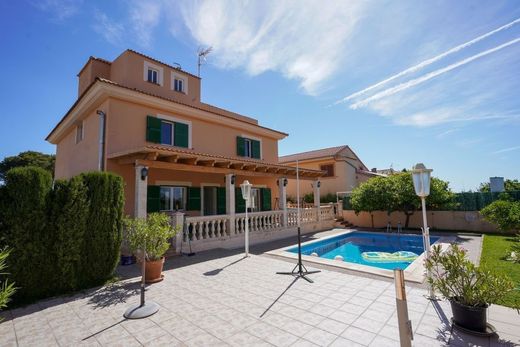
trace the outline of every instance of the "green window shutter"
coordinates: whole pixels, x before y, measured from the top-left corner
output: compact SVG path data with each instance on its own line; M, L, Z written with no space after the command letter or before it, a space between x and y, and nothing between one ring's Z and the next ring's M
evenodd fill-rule
M240 156L245 156L245 139L239 136L237 136L237 155Z
M150 185L147 188L147 212L150 213L155 212L159 212L160 210L160 186L156 186Z
M244 213L245 211L245 201L242 196L241 188L235 188L235 212L238 213Z
M224 187L217 187L217 214L221 215L222 214L226 214L226 188Z
M188 187L187 189L188 193L187 202L187 210L191 211L196 210L200 211L201 207L201 189L198 187Z
M189 144L189 128L188 124L174 122L174 146L183 147L188 148Z
M252 148L252 158L260 159L260 141L255 140L251 140L252 144L251 146Z
M161 141L161 121L159 118L151 116L147 116L146 140L146 141L154 143L160 143Z
M261 210L264 211L271 211L271 189L269 188L261 188L261 200L262 206Z

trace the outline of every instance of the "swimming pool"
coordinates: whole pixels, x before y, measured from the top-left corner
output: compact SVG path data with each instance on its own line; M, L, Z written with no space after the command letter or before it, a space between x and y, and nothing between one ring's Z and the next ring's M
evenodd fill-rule
M360 232L356 231L340 235L304 245L302 245L302 254L310 256L315 252L319 258L332 259L339 255L343 257L343 261L353 263L365 265L382 269L392 270L396 268L405 269L414 261L390 261L391 257L383 261L375 260L370 258L371 253L364 252L383 252L391 255L396 252L402 251L411 252L419 257L424 251L422 235L400 234L384 234L369 232ZM292 253L298 253L298 247L293 247L285 250ZM430 236L430 243L432 244L439 240L440 237Z

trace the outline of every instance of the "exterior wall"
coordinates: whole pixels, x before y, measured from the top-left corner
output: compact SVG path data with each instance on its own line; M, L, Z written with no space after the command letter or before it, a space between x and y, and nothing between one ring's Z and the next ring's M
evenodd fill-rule
M496 226L485 221L478 211L429 211L427 215L428 224L431 229L453 230L483 232L497 232ZM379 228L385 228L389 220L395 230L399 221L403 227L407 216L400 212L394 212L389 216L385 211L377 211L373 213L374 221L374 227ZM357 216L353 210L343 210L343 218L354 225L361 227L372 227L370 212L361 212ZM421 211L417 211L410 217L409 228L421 228L423 223Z
M69 178L83 172L94 171L98 171L99 131L99 117L96 113L97 108L88 113L83 119L84 136L82 141L76 144L76 127L72 127L65 136L61 138L56 147L55 178ZM99 105L99 109L103 109L107 107L106 103Z
M83 69L78 75L78 97L82 94L95 79L96 77L100 77L110 79L110 73L111 65L105 62L90 58L87 63Z
M167 98L172 98L190 104L195 102L200 103L200 79L176 69L174 69L130 51L125 51L112 62L111 76L111 80L117 83L144 91ZM163 86L148 82L144 78L144 62L146 61L163 69ZM171 76L172 72L176 73L187 81L187 94L173 90L171 80Z
M207 122L189 117L179 113L173 113L157 108L153 108L116 99L110 99L110 107L107 117L107 154L143 147L147 144L146 139L146 115L160 115L167 116L190 122L192 126L191 140L193 150L204 153L233 157L237 157L236 148L236 136L243 136L261 139L261 147L262 159L271 163L276 163L278 156L278 143L276 139L245 132L238 128L234 128L220 124Z

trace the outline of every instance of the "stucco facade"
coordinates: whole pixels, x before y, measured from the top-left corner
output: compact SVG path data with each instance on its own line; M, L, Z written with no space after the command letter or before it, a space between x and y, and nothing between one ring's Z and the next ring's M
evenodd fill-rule
M112 62L91 57L78 74L78 99L63 118L50 133L46 140L56 145L56 178L69 178L82 172L105 170L121 175L125 182L125 213L135 215L137 211L150 210L151 203L158 199L150 196L151 192L160 191L161 207L165 204L167 190L172 187L171 194L184 194L181 209L186 210L189 215L201 215L210 210L216 213L217 206L207 206L205 192L216 199L212 190L203 187L226 188L226 199L230 199L242 182L247 179L262 193L261 209L276 209L278 205L278 192L277 183L282 179L294 177L296 171L292 167L278 164L278 141L286 137L286 133L260 126L257 120L200 102L200 78L134 51L127 50ZM323 173L316 170L304 170L301 178L311 181L318 179ZM182 81L182 88L175 90L174 80ZM148 169L147 177L140 178L143 167ZM192 201L199 195L199 209ZM82 127L82 136L78 138L78 127ZM175 200L177 210L181 200ZM225 201L219 196L218 205ZM231 179L233 184L225 183ZM231 209L228 203L225 208Z
M300 169L325 170L332 168L332 170L320 178L320 195L335 194L338 192L350 192L361 183L377 174L370 171L349 146L339 146L279 157L279 163L296 167L296 160ZM308 182L304 181L300 183L300 197L314 192L313 182ZM295 199L297 194L296 187L296 181L291 179L287 189L287 194L291 199Z

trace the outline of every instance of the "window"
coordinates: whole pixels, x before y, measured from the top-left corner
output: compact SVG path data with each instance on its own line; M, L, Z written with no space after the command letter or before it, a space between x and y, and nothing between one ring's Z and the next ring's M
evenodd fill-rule
M154 83L155 84L159 84L159 73L157 70L150 68L148 68L148 82Z
M179 78L175 78L174 81L174 90L179 92L183 92L184 94L184 80Z
M180 187L160 186L160 211L167 211L186 210L186 187Z
M259 140L255 140L243 137L237 136L237 155L239 156L251 158L260 159L261 157L261 144Z
M333 177L334 175L334 164L328 164L324 165L320 165L320 170L325 171L326 171L326 173L324 177Z
M161 124L161 144L173 145L173 132L174 124L170 122L162 121Z
M83 121L77 125L76 130L76 144L82 141L84 136L84 130Z

